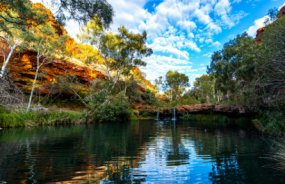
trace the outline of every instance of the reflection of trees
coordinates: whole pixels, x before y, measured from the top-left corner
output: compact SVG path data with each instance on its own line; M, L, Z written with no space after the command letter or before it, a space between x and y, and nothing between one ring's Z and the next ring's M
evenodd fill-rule
M189 153L187 149L186 150L181 140L181 132L176 130L176 122L174 121L170 123L172 124L171 132L171 135L172 139L170 151L168 151L167 156L167 162L169 166L178 166L184 164L188 164L189 158Z
M266 152L270 150L269 146L265 142L268 138L264 137L260 137L248 134L254 134L251 132L247 134L244 130L234 131L234 132L228 129L209 129L209 125L205 126L197 125L198 128L187 129L184 127L191 126L185 122L182 123L180 128L187 136L182 138L193 140L195 144L195 150L196 154L207 161L209 156L213 159L212 163L212 172L209 173L209 180L215 183L269 183L276 182L276 175L283 179L285 178L279 175L281 174L269 168L262 167L267 164L267 160L263 158ZM207 128L205 132L204 126ZM284 181L280 181L281 184Z
M133 168L138 168L140 164L150 152L155 154L156 159L165 158L165 166L176 166L195 163L190 163L190 153L199 157L199 160L212 166L212 170L209 174L209 180L214 183L273 183L277 183L276 174L270 169L262 167L267 164L267 160L259 157L264 156L264 152L270 148L258 136L251 136L243 131L230 131L226 129L214 129L211 124L194 122L177 122L176 126L169 122L158 123L154 125L153 122L135 122L133 123L121 123L65 126L59 127L51 127L24 129L16 129L4 130L0 132L0 181L6 181L9 183L33 183L33 180L38 183L70 181L74 181L90 183L98 183L102 180L107 183L129 183L130 181L143 182L146 178L143 172L136 172ZM154 150L148 149L151 143ZM282 178L279 174L278 178Z
M39 183L55 181L84 180L92 179L97 180L108 177L113 178L116 173L129 177L127 173L123 173L124 169L138 165L135 159L138 153L138 147L150 137L150 134L154 132L150 124L136 123L129 123L85 125L78 125L67 127L49 127L29 129L12 129L1 132L0 141L0 179L9 183L16 183L28 181L32 183L34 179Z

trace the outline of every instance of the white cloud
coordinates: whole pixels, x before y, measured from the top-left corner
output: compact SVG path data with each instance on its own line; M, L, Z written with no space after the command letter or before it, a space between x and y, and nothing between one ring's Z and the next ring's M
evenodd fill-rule
M148 58L145 59L148 65L145 67L140 67L140 69L144 72L148 74L148 79L153 80L159 77L159 76L163 76L170 70L175 71L184 72L184 73L192 71L192 67L191 64L193 64L189 61L184 59L179 59L171 57L161 56L157 55L153 55Z
M258 29L264 27L264 23L267 18L269 18L268 16L264 16L263 18L258 19L254 21L254 25L249 27L249 29L245 31L249 34L247 35L249 35L253 37L255 37Z
M208 52L207 54L203 54L204 57L211 57L212 56L212 52ZM204 64L201 64L201 66L204 66Z
M209 39L205 40L205 43L212 43L214 41L212 39Z
M284 5L285 7L285 3L282 3L284 4L277 9L280 10Z
M218 41L214 42L213 42L211 46L221 46L221 43Z
M164 75L169 70L174 70L186 72L191 76L189 73L198 71L198 69L192 69L190 61L191 57L198 58L195 54L204 51L206 45L211 47L220 45L222 44L214 39L214 35L221 33L223 29L228 29L238 24L239 20L246 15L244 12L232 12L232 3L238 3L243 0L164 0L159 3L152 4L154 10L151 13L143 7L149 2L154 0L108 0L115 10L115 16L110 31L116 33L119 26L123 25L131 31L136 33L146 30L148 37L148 46L153 49L154 53L151 57L145 59L149 65L141 69L148 74L147 78L153 78L160 75ZM74 37L79 31L79 27L77 23L71 21L67 23L66 28L70 35ZM210 53L204 52L202 56L210 57ZM34 1L43 1L41 0L31 0Z
M197 52L201 52L200 48L198 48L198 47L195 42L194 42L190 40L186 42L185 41L185 45L186 47L192 49L190 50L195 50Z

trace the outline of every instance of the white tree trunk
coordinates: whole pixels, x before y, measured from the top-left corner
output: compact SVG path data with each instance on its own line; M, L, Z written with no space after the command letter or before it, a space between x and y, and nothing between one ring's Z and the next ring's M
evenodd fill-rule
M17 46L18 45L14 45L11 49L9 54L3 65L1 69L0 76L1 77L3 77L6 67L12 55L14 50Z
M28 105L27 109L27 113L29 111L32 100L34 90L37 79L38 73L40 66L37 66L37 68L34 80L32 90L30 96Z

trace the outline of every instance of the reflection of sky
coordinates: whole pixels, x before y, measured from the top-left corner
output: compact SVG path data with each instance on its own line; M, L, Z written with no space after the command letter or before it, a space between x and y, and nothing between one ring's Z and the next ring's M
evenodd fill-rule
M152 141L148 145L144 147L149 149L144 154L145 160L141 162L139 168L135 168L132 170L133 180L142 180L146 183L151 183L160 181L160 183L164 181L167 183L203 183L207 182L211 183L209 180L209 174L212 170L213 161L210 156L200 156L196 154L194 145L195 145L194 141L185 138L181 138L180 142L177 146L179 152L174 155L169 160L169 155L173 154L174 150L172 149L173 137L158 136ZM181 165L171 165L171 163L181 163ZM186 157L182 157L181 155L186 155Z

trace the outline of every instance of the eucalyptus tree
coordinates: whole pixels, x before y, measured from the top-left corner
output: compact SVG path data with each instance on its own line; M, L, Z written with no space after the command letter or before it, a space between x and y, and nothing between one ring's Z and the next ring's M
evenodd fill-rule
M4 32L0 33L1 47L4 59L4 62L1 68L0 73L0 77L3 77L4 74L7 66L13 54L16 50L21 50L26 47L29 42L29 38L31 33L30 31L24 31L16 29L10 30L10 33L8 33ZM6 53L8 50L8 54L6 57Z
M200 98L205 98L208 103L211 97L212 99L215 95L215 91L214 89L215 81L208 75L205 74L200 77L196 78L195 82L194 83L194 91L197 97L198 96Z
M33 6L33 4L31 1L23 0L0 0L0 32L4 32L10 34L12 29L16 29L24 31L29 27L39 25L45 23L45 21L49 18L44 8L36 6Z
M276 106L282 102L283 106L285 102L284 94L285 84L285 48L285 40L284 36L285 22L284 18L276 20L273 24L266 26L264 32L261 36L264 41L259 45L254 48L253 51L256 57L255 61L256 69L256 79L253 86L258 95L266 102L268 106Z
M185 88L190 86L189 84L189 80L188 76L187 76L183 73L179 73L178 71L172 72L174 71L169 71L166 73L164 85L164 89L168 89L168 92L170 97L170 101L174 100L173 99L177 100L185 90Z
M145 31L141 34L139 33L135 34L130 32L123 26L118 29L118 34L114 34L110 32L106 33L101 22L98 17L94 17L86 27L82 29L82 34L78 35L78 37L82 42L87 43L93 46L97 49L101 59L95 60L85 60L86 63L91 64L98 64L103 65L102 69L105 71L110 81L113 81L113 87L117 83L119 79L122 74L128 75L131 69L135 66L145 66L146 64L142 59L149 56L153 53L152 49L148 48L146 43L147 35ZM94 56L90 58L95 58Z
M225 44L222 50L214 52L211 58L211 62L209 66L207 66L207 74L213 74L216 79L216 87L215 85L216 90L220 90L224 95L231 94L241 93L247 88L247 84L251 82L255 75L254 64L254 58L255 58L254 54L250 51L254 45L256 45L255 41L246 33L241 34L243 35L238 35L235 39L231 40Z
M39 28L35 28L31 29L32 33L30 37L30 41L29 48L36 51L37 53L37 65L35 73L35 76L27 108L27 111L29 111L31 104L33 96L34 91L38 77L38 75L40 68L44 65L50 64L54 59L59 58L63 58L65 57L69 54L66 50L66 44L65 46L67 36L65 35L58 36L55 32L54 28L49 24L45 24Z
M85 24L92 18L96 15L101 21L104 27L108 29L113 20L114 11L111 5L105 0L51 0L54 10L55 8L54 14L56 21L63 25L69 20L74 20L81 24ZM34 7L32 2L28 0L0 0L0 11L6 15L0 14L0 26L2 31L9 31L9 29L14 28L21 29L27 26L35 25L39 25L45 23L48 18L47 14L38 14ZM14 24L12 27L6 26L6 22ZM18 13L15 15L11 14L11 11Z

